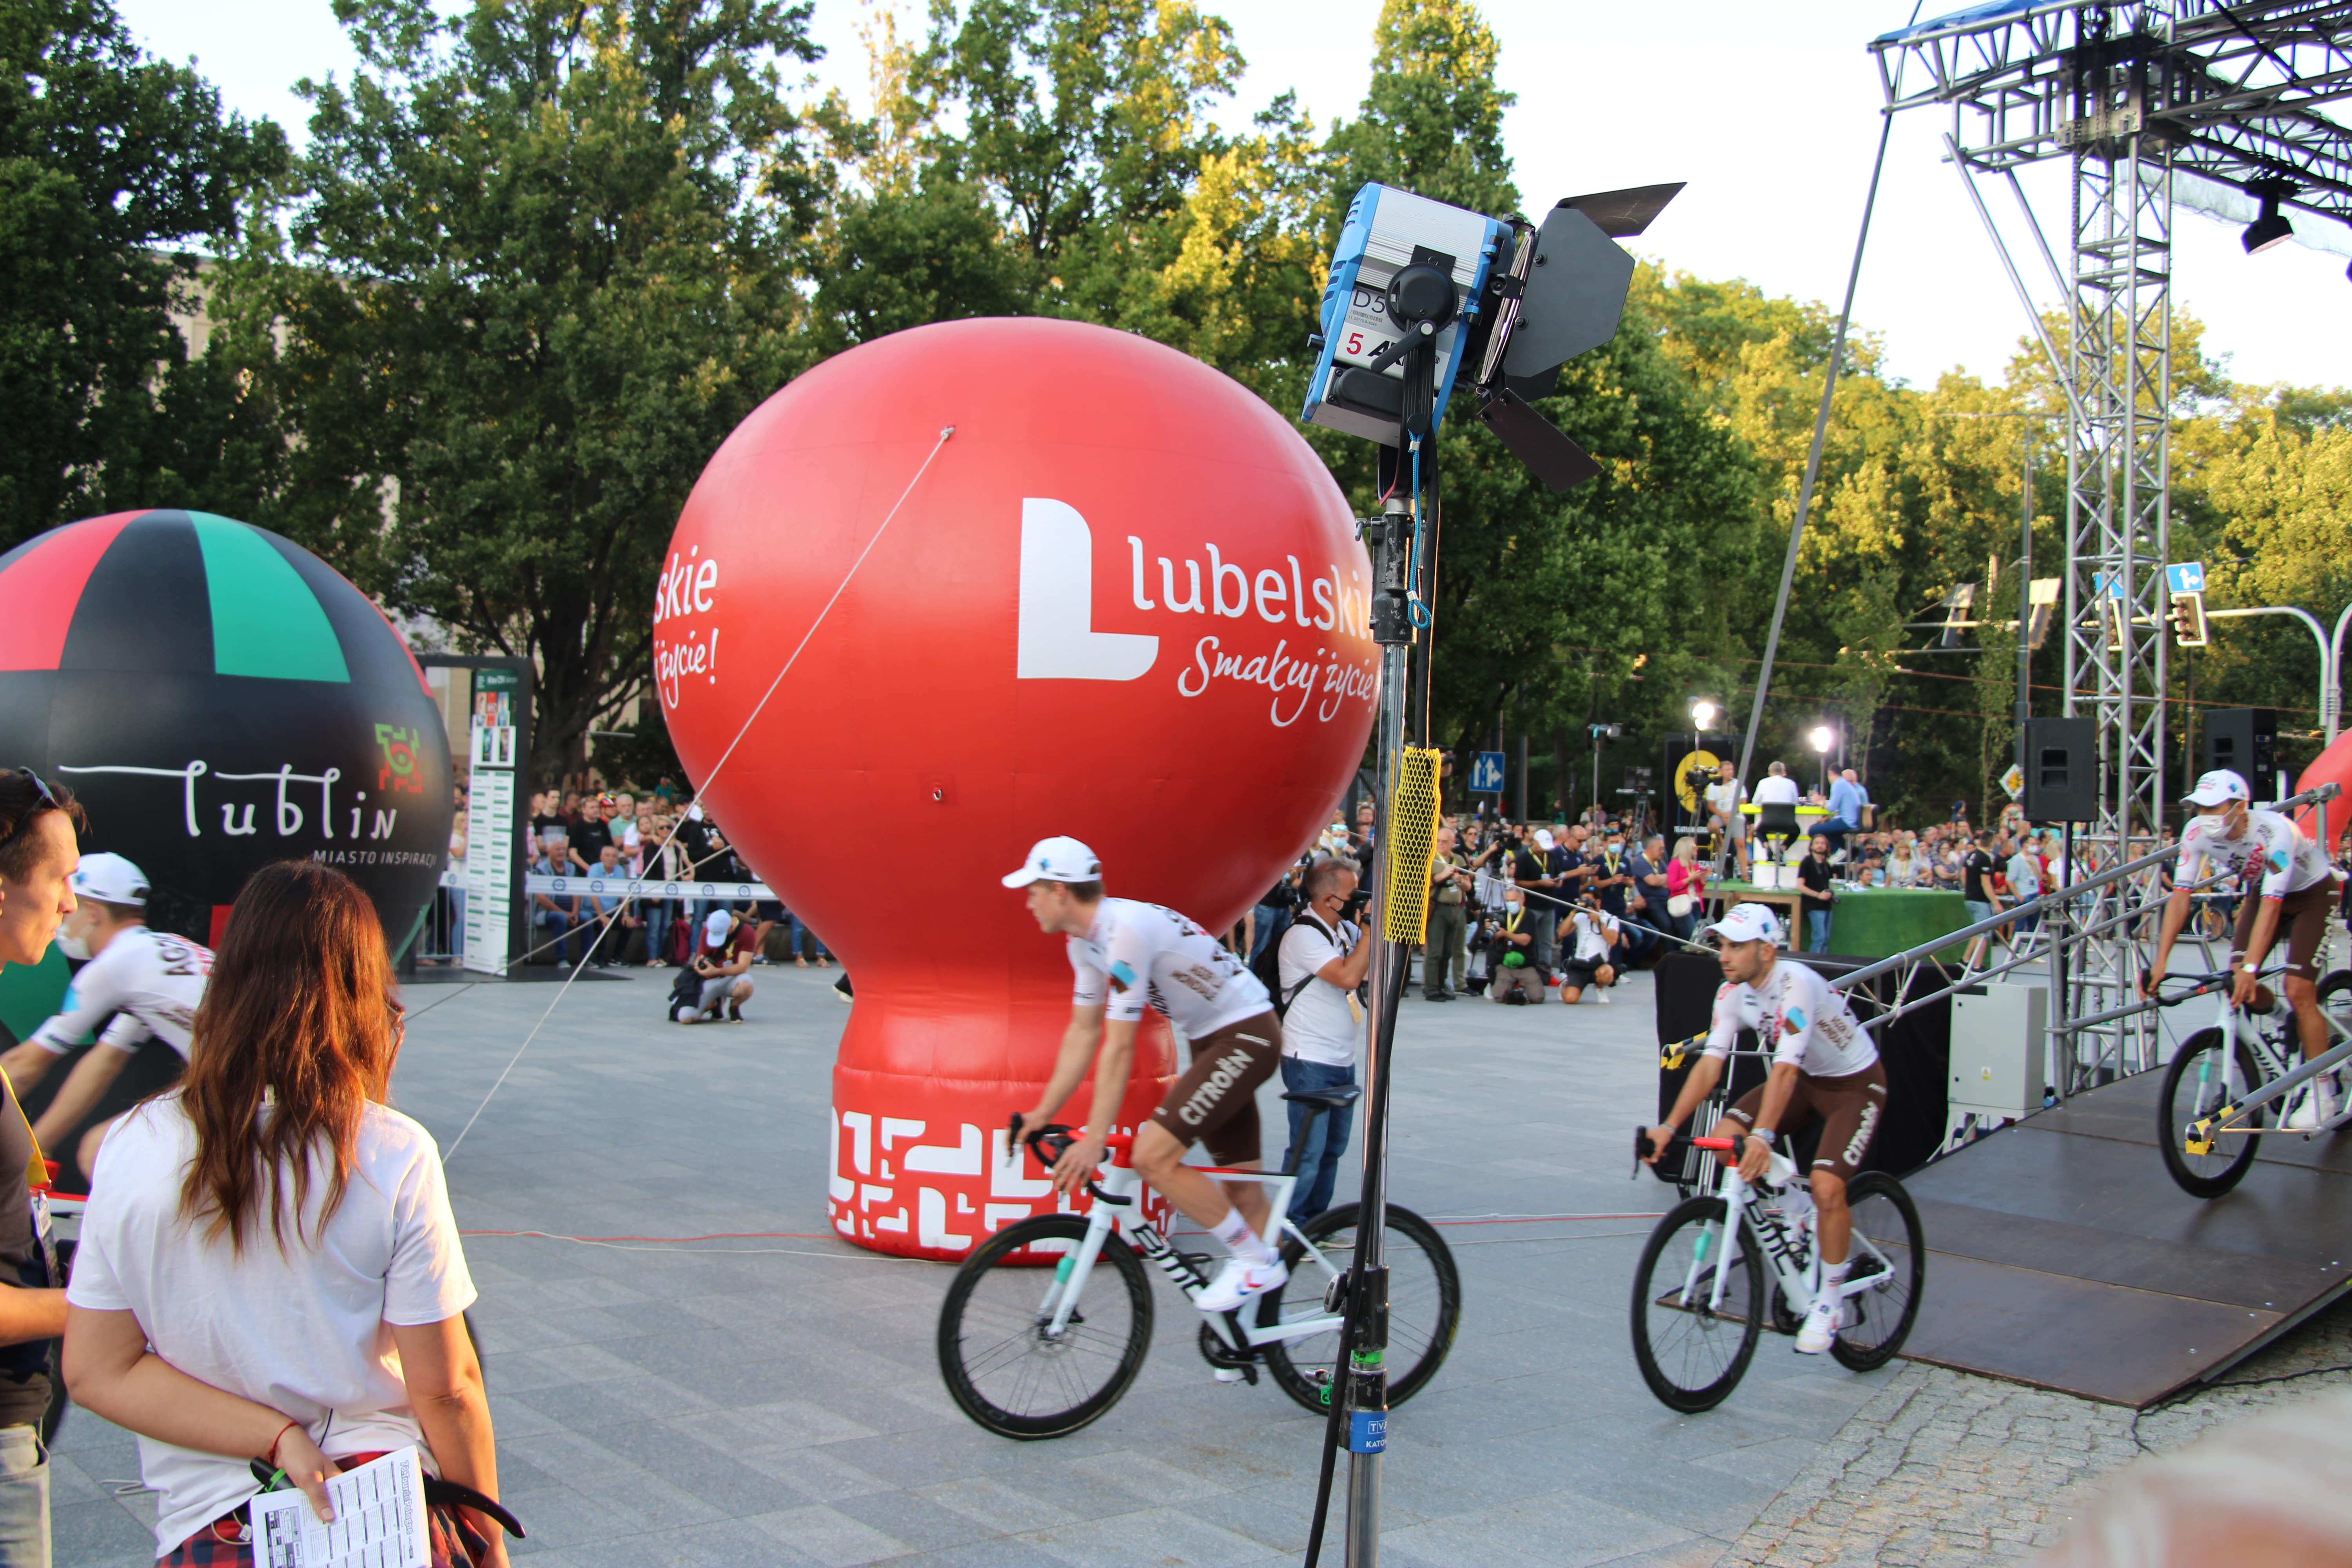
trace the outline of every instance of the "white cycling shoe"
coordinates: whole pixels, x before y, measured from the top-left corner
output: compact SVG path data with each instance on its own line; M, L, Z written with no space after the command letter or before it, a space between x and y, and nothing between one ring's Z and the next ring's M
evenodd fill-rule
M2332 1121L2337 1112L2337 1100L2332 1089L2323 1078L2315 1084L2307 1086L2299 1092L2281 1124L2284 1131L2313 1131Z
M1843 1316L1843 1299L1836 1297L1818 1298L1802 1321L1795 1339L1794 1348L1797 1353L1817 1355L1827 1352L1834 1342Z
M1220 1313L1234 1310L1248 1300L1286 1283L1287 1268L1277 1259L1270 1263L1255 1263L1237 1258L1229 1258L1211 1284L1195 1299L1195 1305L1202 1311Z

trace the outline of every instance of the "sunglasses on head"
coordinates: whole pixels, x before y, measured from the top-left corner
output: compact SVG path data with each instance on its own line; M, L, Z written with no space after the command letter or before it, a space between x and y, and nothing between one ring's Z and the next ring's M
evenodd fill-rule
M21 767L14 770L31 782L42 802L51 810L63 809L50 787L32 769ZM4 835L0 835L0 846L11 842L22 835L41 814L38 809L28 812Z

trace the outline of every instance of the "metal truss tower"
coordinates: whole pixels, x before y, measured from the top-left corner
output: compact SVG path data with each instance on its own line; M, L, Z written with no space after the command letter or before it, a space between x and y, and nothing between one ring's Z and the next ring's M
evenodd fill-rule
M2176 172L2244 190L2263 182L2311 218L2352 222L2352 136L2318 106L2352 94L2352 3L2314 0L2143 0L2137 4L2010 0L1905 28L1874 41L1888 113L1931 105L1949 108L1946 149L2055 373L2067 409L2063 658L2065 712L2096 719L2104 772L2099 815L2075 841L2083 869L2093 872L2154 848L2166 805L2168 505L2170 399L2170 282ZM2142 958L2119 930L2079 946L2057 1022L2095 1019L2126 1004ZM2088 1084L2101 1072L2154 1066L2158 1045L2152 1014L2074 1028L2061 1092ZM2054 342L1982 195L1986 184L2007 185L2063 306L2066 340ZM2063 158L2073 172L2063 258L2015 174L2024 164ZM2094 929L2112 920L2135 891L2117 884L2074 919Z

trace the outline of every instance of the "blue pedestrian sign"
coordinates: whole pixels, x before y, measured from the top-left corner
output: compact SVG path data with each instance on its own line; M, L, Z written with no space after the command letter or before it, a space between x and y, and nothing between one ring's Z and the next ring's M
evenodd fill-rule
M1468 788L1471 793L1502 794L1505 787L1505 753L1501 752L1482 752L1477 753L1470 775Z
M2200 594L2205 591L2204 570L2201 563L2168 564L2166 569L2168 589L2171 594Z

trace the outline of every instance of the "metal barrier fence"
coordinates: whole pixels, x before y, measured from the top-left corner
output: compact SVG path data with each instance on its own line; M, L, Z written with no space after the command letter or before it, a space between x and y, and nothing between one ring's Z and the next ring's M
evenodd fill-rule
M1897 970L1900 1004L1864 1022L1873 1031L1901 1016L2045 957L2042 952L2014 953L2000 965L1984 969L1962 968L1960 978L1919 996L1910 995L1913 977L1921 966L1933 963L1942 974L1950 971L1932 955L1954 944L1994 934L2027 917L2039 915L2052 935L2046 945L2052 996L2050 1035L2061 1049L2054 1089L2062 1101L2093 1082L2105 1069L2135 1070L2157 1065L2154 1061L2109 1060L2123 1042L2089 1063L2082 1062L2070 1037L2126 1018L2147 1014L2159 1004L2149 998L2081 1015L2074 1008L2065 960L2068 952L2095 940L2116 940L2116 931L2162 909L2160 900L2132 900L2123 898L2125 881L2178 860L2177 844L2083 879L1961 929L1832 979L1831 989L1844 990ZM2340 795L2340 786L2329 783L2268 806L2278 811L2313 805L2319 810L2319 839L2326 843L2326 804ZM2186 886L2195 892L2216 889L2229 879L2226 872ZM2137 973L2137 960L2116 972ZM2122 906L2107 913L2101 907L2112 903Z

